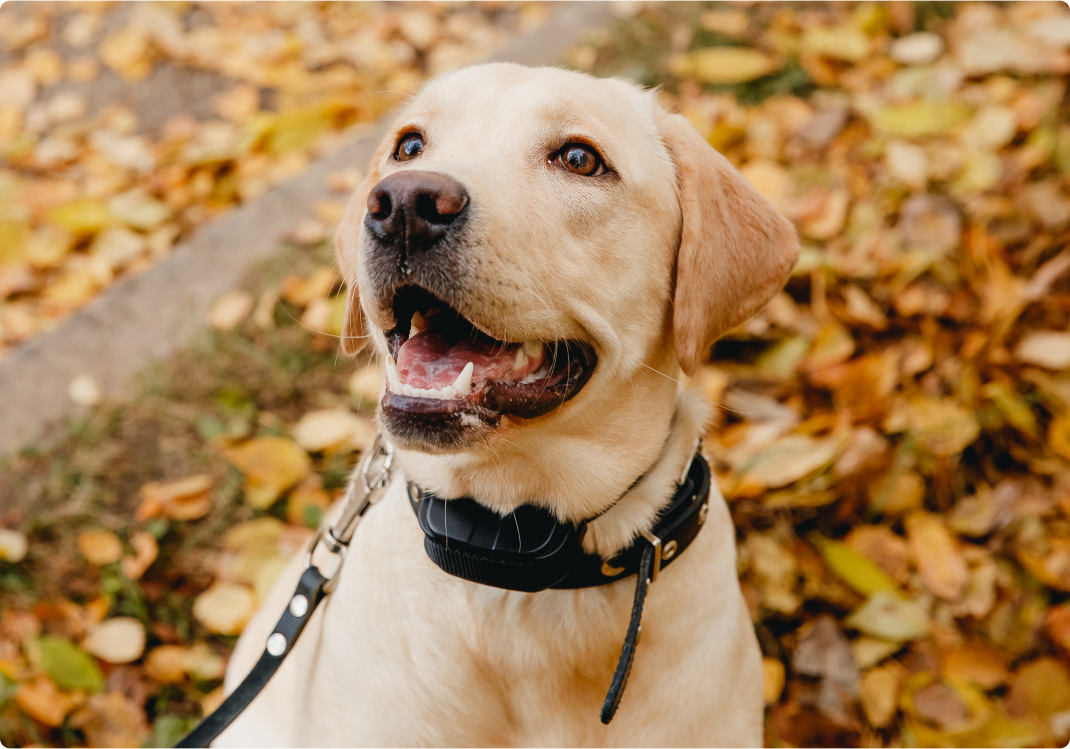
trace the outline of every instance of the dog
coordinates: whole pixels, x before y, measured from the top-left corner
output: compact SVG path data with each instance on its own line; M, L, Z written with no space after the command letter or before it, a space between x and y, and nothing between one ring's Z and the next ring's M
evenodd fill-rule
M710 419L710 404L678 380L702 366L715 339L759 311L783 285L800 251L794 229L682 116L665 111L653 92L621 79L600 79L567 70L496 63L463 68L428 83L398 114L349 204L336 236L337 258L349 288L341 346L352 355L368 344L387 362L378 426L396 449L391 486L357 528L334 591L319 608L273 680L217 742L216 746L391 745L759 745L763 737L763 677L758 644L737 579L734 527L714 484L705 521L692 546L649 587L635 663L617 716L606 726L598 718L627 630L637 577L588 588L527 593L476 584L444 573L425 554L423 533L408 502L407 481L447 498L469 497L503 516L526 504L543 507L564 523L587 521L583 550L607 560L650 528L676 488ZM257 660L303 569L295 559L236 644L224 684L231 692Z

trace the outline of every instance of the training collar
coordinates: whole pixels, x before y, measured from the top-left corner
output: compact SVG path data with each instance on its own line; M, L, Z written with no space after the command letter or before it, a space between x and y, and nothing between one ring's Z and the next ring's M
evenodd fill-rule
M425 536L425 550L432 561L447 573L477 583L516 591L535 592L550 588L582 588L608 584L637 573L644 548L653 544L661 559L653 575L678 558L697 535L707 515L711 470L701 454L696 453L670 504L661 511L652 530L607 561L583 551L582 542L588 520L577 524L561 523L547 510L529 505L522 506L504 517L469 498L444 500L410 482L407 493Z
M444 500L410 482L407 494L425 536L425 550L432 561L447 573L476 583L523 592L538 592L548 588L571 589L605 585L637 574L636 590L629 625L616 669L600 714L603 725L610 723L618 708L629 676L641 628L641 620L647 589L658 577L659 571L681 556L695 538L707 518L711 476L709 466L701 454L697 452L670 503L660 511L653 528L609 560L585 552L581 544L590 518L577 524L561 523L548 511L528 504L503 517L470 498Z

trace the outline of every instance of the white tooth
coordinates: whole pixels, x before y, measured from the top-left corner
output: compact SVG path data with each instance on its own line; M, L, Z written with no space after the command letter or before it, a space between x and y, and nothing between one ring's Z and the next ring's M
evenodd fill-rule
M532 359L538 358L541 354L543 350L543 344L539 342L531 342L530 341L522 343L522 348L528 357Z
M394 362L391 356L386 357L386 371L388 382L392 391L397 392L401 391L401 386L400 375Z
M414 389L411 385L405 384L402 388L403 394L410 396L414 395Z
M528 365L528 358L523 347L518 347L512 370L517 371L523 369Z
M472 381L472 377L474 370L474 363L468 362L456 379L453 385L458 395L462 397L467 396L470 392Z
M439 390L441 399L451 399L455 397L456 393L455 388L451 385Z
M427 394L426 397L438 399L441 399L441 391L435 388L431 388L426 391Z
M410 324L410 328L409 337L411 338L416 336L426 328L426 322L422 314L417 311L413 313Z

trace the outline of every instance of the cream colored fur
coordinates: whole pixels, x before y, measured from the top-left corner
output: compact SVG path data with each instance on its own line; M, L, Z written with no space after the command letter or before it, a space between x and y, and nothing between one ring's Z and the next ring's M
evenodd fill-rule
M353 291L345 328L347 351L356 351L369 338L382 355L385 331L395 324L388 306L378 303L361 254L367 251L361 229L368 192L380 180L401 169L438 170L467 188L473 211L463 252L465 315L502 341L582 339L594 346L599 364L579 395L544 416L529 420L505 418L484 442L452 453L429 454L400 443L395 482L358 528L336 590L321 607L277 676L216 745L757 745L762 738L762 676L758 646L736 579L734 531L726 506L714 487L707 521L695 543L651 587L643 617L643 634L622 706L608 727L598 717L627 628L635 578L600 587L525 594L476 585L444 574L425 556L421 531L403 493L409 479L446 497L470 496L503 513L523 503L541 503L563 519L580 520L614 506L590 525L584 546L608 558L649 527L668 499L709 417L706 401L677 383L681 369L695 371L716 337L757 311L778 290L799 251L793 229L680 116L664 113L652 93L620 80L601 80L563 70L495 64L464 69L431 82L400 114L352 199L337 236L340 264ZM233 689L256 661L301 572L295 559L240 639L227 673L226 688ZM547 156L574 137L596 143L619 178L592 182L548 164ZM427 148L417 160L400 163L391 158L398 132L418 126Z

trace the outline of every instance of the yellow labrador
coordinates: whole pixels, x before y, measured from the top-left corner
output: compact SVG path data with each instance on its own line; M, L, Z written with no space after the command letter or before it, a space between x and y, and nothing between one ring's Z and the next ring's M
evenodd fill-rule
M402 110L353 196L336 238L338 257L351 291L342 345L351 354L370 342L388 362L379 425L398 450L392 486L357 529L336 590L323 604L273 681L219 741L218 745L758 745L762 739L762 675L759 648L737 583L733 525L714 485L705 522L692 546L649 589L636 658L619 712L608 726L598 719L629 622L636 577L596 587L526 593L476 584L444 573L425 555L424 536L406 497L407 480L446 498L469 497L503 515L529 503L548 509L562 522L589 520L582 547L608 560L650 528L672 496L709 417L709 406L676 380L700 366L717 336L757 312L782 285L799 252L794 229L680 116L664 112L651 92L619 79L604 80L558 69L491 63L461 70L433 81ZM301 572L295 560L242 636L227 672L227 689L233 689L257 659Z

